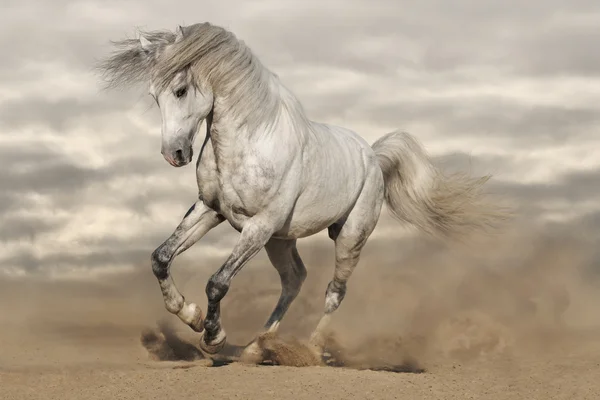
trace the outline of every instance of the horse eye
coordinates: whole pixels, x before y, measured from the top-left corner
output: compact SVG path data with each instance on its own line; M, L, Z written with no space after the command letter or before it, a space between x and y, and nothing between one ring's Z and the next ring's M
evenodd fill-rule
M178 89L175 93L176 97L179 98L183 97L187 92L187 91L186 87Z

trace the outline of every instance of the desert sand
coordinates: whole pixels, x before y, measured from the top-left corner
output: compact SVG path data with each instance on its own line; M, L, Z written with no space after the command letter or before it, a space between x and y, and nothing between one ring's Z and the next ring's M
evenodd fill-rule
M267 358L259 365L240 363L236 356L241 347L256 338L279 294L279 279L262 252L236 278L222 305L223 324L228 334L228 345L220 356L208 360L196 347L197 335L165 311L158 286L145 260L134 271L86 279L2 278L0 284L0 399L286 399L600 399L600 288L593 244L571 232L535 232L522 230L502 239L497 239L476 250L453 250L418 239L398 243L377 238L368 244L360 265L350 282L347 296L334 321L326 359L316 361L307 356L305 342L322 312L324 289L333 271L331 243L324 239L320 245L299 245L310 275L301 293L284 320L279 338L264 338L262 345ZM173 268L174 279L186 297L205 306L204 284L221 260L198 259L193 255L179 258Z

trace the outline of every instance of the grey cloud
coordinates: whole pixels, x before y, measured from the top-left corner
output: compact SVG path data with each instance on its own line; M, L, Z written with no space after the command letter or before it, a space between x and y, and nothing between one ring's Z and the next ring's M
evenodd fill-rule
M360 88L352 88L344 90L339 93L332 93L315 95L309 91L304 95L309 100L304 102L304 108L311 119L323 121L328 121L335 117L340 118L350 118L357 117L356 113L359 108L364 106L364 102L368 103L368 99L362 94Z
M15 148L11 146L0 146L0 154L6 166L0 171L0 186L7 192L51 194L68 193L72 195L76 192L94 183L105 182L118 175L123 176L150 175L160 168L157 160L140 157L123 158L104 168L96 169L76 164L65 155L54 149L42 146L29 148L22 146Z
M27 239L33 242L36 239L37 235L56 230L65 225L67 221L48 221L42 218L33 216L16 216L10 215L0 220L0 241L6 242L16 240Z
M483 157L474 156L464 152L453 152L441 156L433 157L433 162L444 171L448 173L461 172L469 172L475 175L481 175L496 174L500 172L514 172L514 168L511 157L497 155L492 155Z
M21 199L16 195L12 193L3 192L1 193L0 194L0 208L3 212L7 212L12 210L18 207L21 202Z
M104 93L93 93L87 99L73 98L54 100L38 98L29 98L18 100L11 100L0 103L0 127L11 130L29 126L42 126L47 129L51 129L59 133L72 128L74 123L93 117L112 118L119 117L123 111L132 107L136 101L129 96L108 96Z
M583 235L587 240L591 246L589 246L595 249L596 257L595 267L597 272L600 273L600 247L596 245L600 240L600 211L593 211L582 216L572 222L572 226L578 228L577 231L579 235Z
M524 165L514 166L510 157L497 156L487 157L479 157L464 153L457 152L434 158L434 163L446 171L450 172L465 171L475 175L492 175L492 179L489 183L489 189L492 193L500 195L514 201L519 208L539 216L542 212L545 203L561 201L575 205L596 198L600 198L600 169L585 171L570 172L557 177L554 181L545 184L537 183L522 184L517 182L503 181L493 176L500 172L508 172L515 173L528 167Z
M158 201L168 201L175 207L186 208L197 199L192 173L189 186L181 187L175 183L166 188L150 184L141 188L130 196L125 196L121 193L109 190L108 185L114 179L132 179L138 177L149 177L160 173L164 165L159 158L145 158L141 156L125 157L103 168L95 169L75 164L65 156L56 150L42 147L16 148L9 146L0 146L0 155L6 166L0 170L0 186L4 190L0 195L0 204L4 215L11 218L10 226L27 226L28 222L13 216L21 210L36 212L37 205L31 200L30 195L43 196L48 200L47 207L56 210L75 210L84 205L89 205L95 202L127 208L141 215L147 213L150 205ZM84 194L91 187L103 195L94 197ZM53 227L44 225L43 221L38 221L36 226L42 231ZM0 239L7 239L13 229L6 227L6 233L0 234Z
M316 2L286 17L268 18L266 10L260 29L251 29L249 24L244 30L250 44L256 42L264 52L268 52L273 62L289 65L328 65L375 74L393 74L397 68L406 68L418 71L455 71L467 67L487 65L516 74L521 70L528 71L527 58L543 58L548 54L549 46L535 46L535 43L552 43L552 38L562 33L544 26L555 21L600 10L597 2L585 0L570 2L559 0L525 3L513 0L504 2L464 0L460 2L449 2L441 0L431 0L408 4L385 0L368 2L339 2L327 12ZM569 51L570 57L568 63L576 68L578 64L588 62L589 54L595 53L594 41L590 38L579 44L580 52ZM366 51L360 44L366 37L386 44L374 52ZM561 51L552 51L552 57L558 58L565 52Z
M592 0L579 0L571 2L560 0L522 2L514 0L499 2L491 0L480 1L468 0L457 2L446 2L442 0L424 1L414 8L419 9L419 20L423 21L417 34L412 37L420 41L420 45L427 50L419 63L419 67L434 70L456 70L464 67L483 66L492 67L499 71L504 71L513 76L530 73L535 63L539 67L545 65L547 69L564 67L576 75L583 65L589 64L590 53L594 53L595 42L592 35L588 35L584 40L570 41L580 35L573 35L572 28L564 29L563 25L572 18L592 15L600 10L600 4Z
M588 77L600 75L600 54L595 50L600 39L600 33L597 27L600 22L600 17L594 26L582 27L557 28L543 35L523 38L520 47L515 50L513 61L524 73L535 76L546 75L584 76Z
M494 188L501 192L531 204L555 201L562 201L569 202L573 204L591 199L600 198L600 187L597 182L600 182L600 169L595 170L574 172L565 174L559 178L554 182L546 184L521 184L509 182L498 182L494 183Z
M600 120L600 116L594 108L559 107L542 105L530 106L493 98L478 97L424 101L413 101L391 102L386 105L371 105L359 106L352 110L354 117L374 123L382 123L400 127L411 122L425 121L441 128L440 135L451 135L455 137L476 137L486 136L511 138L517 146L528 145L535 146L562 143L580 136L589 136Z
M83 255L68 253L53 254L41 258L31 251L22 251L18 253L2 259L2 264L18 266L29 272L43 272L44 269L53 268L78 267L95 268L112 264L119 265L130 265L144 259L149 259L150 247L140 248L123 247L115 251L91 251Z
M109 235L95 240L78 240L78 248L82 247L88 249L84 254L62 253L47 255L43 257L37 256L34 251L24 250L12 255L0 258L0 263L4 265L17 266L29 272L43 272L48 269L57 267L94 268L110 265L120 266L135 265L149 265L151 252L168 238L179 221L173 221L173 226L168 228L157 226L157 230L150 232L143 232L136 238L124 241ZM232 248L239 235L228 224L224 223L211 231L189 250L179 256L174 266L178 265L183 257L189 257L190 253L198 254L203 257L202 249L209 247L227 247ZM4 235L5 229L1 229L0 235ZM216 264L210 266L216 269L219 259Z
M109 30L106 26L92 24L93 16L86 16L80 15L78 20L69 17L68 10L79 2L71 0L61 0L48 2L34 0L26 3L16 2L11 5L3 6L3 12L0 18L0 48L11 50L3 52L3 58L0 64L0 76L4 77L17 76L24 73L23 67L34 67L47 63L61 62L66 67L73 69L91 70L97 48L103 45Z
M39 170L25 172L10 170L0 174L0 185L4 188L21 192L32 192L45 194L60 193L67 191L76 191L84 187L93 181L97 181L105 176L102 172L89 168L77 166L72 164L65 163L63 164L55 164L46 166Z
M148 215L150 211L149 208L152 204L159 202L169 202L172 208L179 208L183 210L190 206L197 198L190 195L194 193L193 186L193 182L190 182L191 189L187 195L179 195L177 191L172 191L164 188L156 187L151 187L143 188L132 197L124 198L119 198L118 201L120 206L133 211L140 215Z
M62 159L62 155L61 155L47 146L40 144L33 146L16 146L9 143L0 146L0 158L2 159L4 166L3 170L9 170L12 168L26 168L35 166L40 167L45 166L57 161L57 159Z

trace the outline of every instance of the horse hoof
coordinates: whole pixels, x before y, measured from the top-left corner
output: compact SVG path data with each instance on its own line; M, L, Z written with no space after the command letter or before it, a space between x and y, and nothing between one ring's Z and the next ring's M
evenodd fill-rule
M202 332L199 345L202 351L206 353L211 355L216 354L223 348L226 342L226 333L222 328L218 335L212 340L208 344L205 340L205 330Z
M263 350L259 344L257 340L255 340L245 347L240 356L240 362L246 364L258 364L264 360L264 354Z
M203 316L203 314L201 308L196 305L195 304L195 309L193 317L191 322L189 325L195 332L199 332L199 333L204 331Z
M322 352L325 346L325 340L321 334L312 334L309 341L309 346L315 350L315 351Z

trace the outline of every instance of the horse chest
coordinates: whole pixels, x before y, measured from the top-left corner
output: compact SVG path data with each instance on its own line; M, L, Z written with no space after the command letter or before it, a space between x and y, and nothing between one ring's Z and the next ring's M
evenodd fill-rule
M218 172L212 147L208 141L208 144L201 154L197 164L196 173L199 197L205 204L207 206L218 212L219 210L219 191Z
M199 191L199 198L208 206L222 215L237 229L241 229L244 222L262 209L267 203L274 179L273 170L249 157L239 158L236 161L217 166L212 153L200 161L197 170L197 179Z

